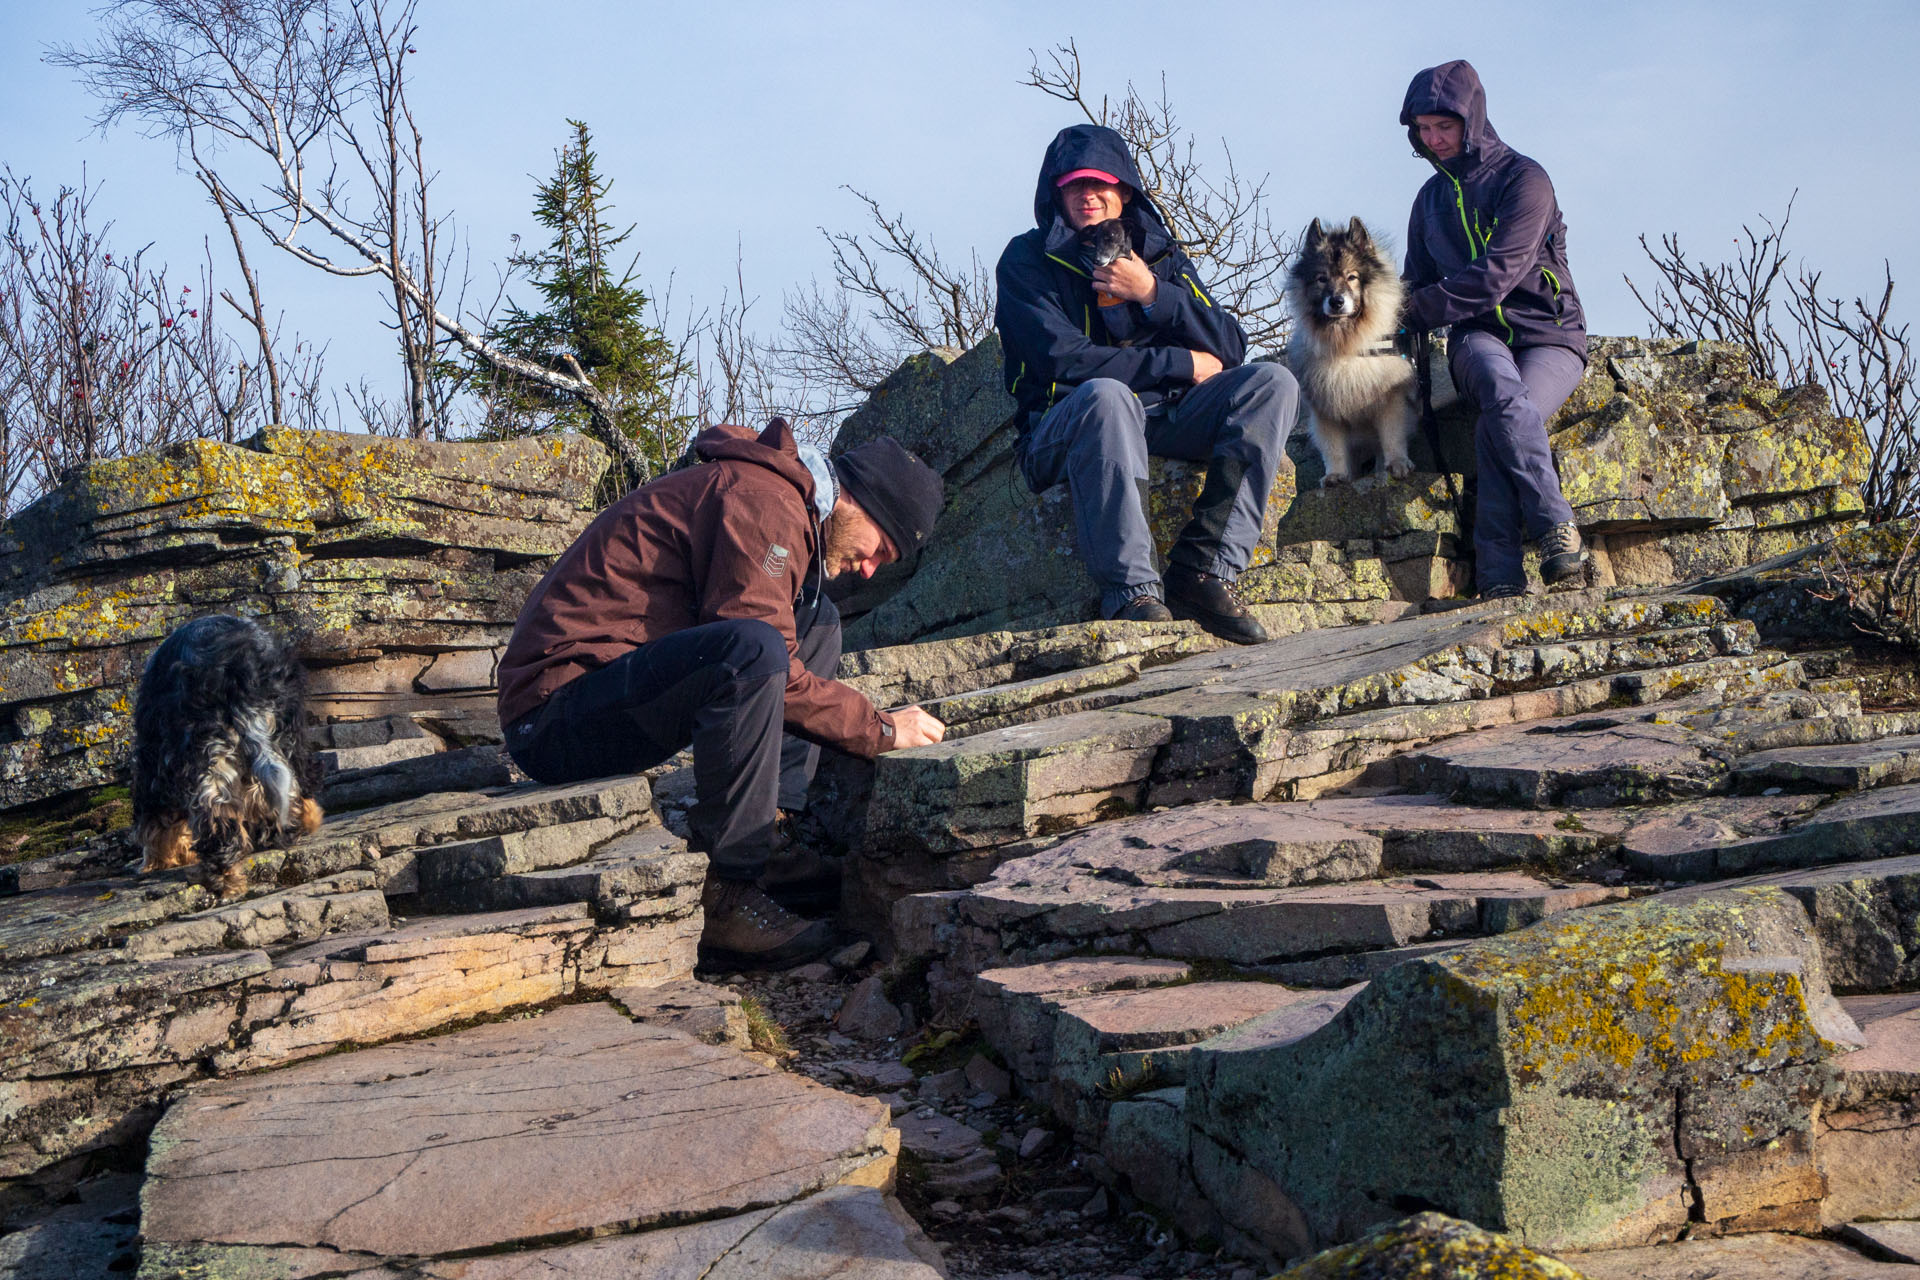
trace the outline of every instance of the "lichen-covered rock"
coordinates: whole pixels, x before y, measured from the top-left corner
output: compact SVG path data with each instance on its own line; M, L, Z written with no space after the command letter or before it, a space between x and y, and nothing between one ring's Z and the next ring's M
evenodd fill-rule
M1677 905L1649 902L1577 912L1516 934L1417 959L1381 974L1329 1024L1303 1037L1255 1022L1194 1050L1188 1065L1188 1116L1203 1133L1282 1189L1321 1242L1348 1240L1410 1198L1487 1225L1537 1249L1621 1247L1672 1238L1692 1222L1733 1230L1816 1225L1822 1188L1810 1142L1818 1101L1836 1089L1830 1059L1859 1034L1831 995L1811 925L1798 903L1776 890L1744 890Z
M491 720L497 655L525 598L548 563L583 529L606 457L599 445L572 435L480 444L409 441L275 427L240 446L200 440L86 467L0 526L0 718L0 809L118 780L130 747L132 694L148 652L177 625L207 612L249 615L293 637L313 674L311 711L318 719L360 719L442 705L475 712L475 736L498 738Z
M1375 1228L1359 1241L1322 1252L1287 1269L1278 1280L1583 1280L1580 1273L1559 1260L1541 1254L1502 1235L1438 1213L1428 1212Z

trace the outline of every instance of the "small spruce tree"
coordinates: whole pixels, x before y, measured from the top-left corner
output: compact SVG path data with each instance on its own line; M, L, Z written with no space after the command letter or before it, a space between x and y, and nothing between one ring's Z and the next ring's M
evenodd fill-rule
M616 231L608 219L610 182L600 175L587 124L569 119L574 138L559 151L554 176L537 187L533 218L552 234L543 249L513 255L508 262L523 272L545 305L532 312L510 301L502 318L493 325L489 338L512 354L562 372L586 374L611 403L617 428L637 443L654 475L666 470L680 456L694 424L674 411L676 387L688 369L676 344L647 319L648 297L635 282L637 253L617 278L609 265L634 228ZM465 374L487 409L483 432L496 437L586 428L590 411L578 399L475 361Z

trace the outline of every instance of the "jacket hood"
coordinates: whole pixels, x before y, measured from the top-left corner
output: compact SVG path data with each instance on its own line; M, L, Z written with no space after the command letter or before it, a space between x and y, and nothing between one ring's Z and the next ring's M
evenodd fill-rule
M1453 114L1464 121L1464 142L1462 156L1446 164L1455 171L1474 168L1503 152L1506 148L1488 120L1483 85L1474 68L1466 60L1454 60L1418 72L1408 87L1400 117L1415 151L1440 168L1441 164L1420 142L1414 117L1424 114Z
M776 417L756 436L748 428L732 425L716 425L701 433L694 441L694 453L703 461L734 460L762 466L779 474L800 492L812 514L815 489L814 476L801 457L797 443L785 419Z
M1056 182L1063 174L1088 167L1112 174L1134 190L1119 219L1128 225L1136 250L1151 261L1174 243L1163 214L1148 194L1123 138L1110 127L1082 123L1061 130L1047 147L1038 179L1034 203L1035 224L1046 234L1046 250L1056 254L1079 235L1067 224L1057 197Z

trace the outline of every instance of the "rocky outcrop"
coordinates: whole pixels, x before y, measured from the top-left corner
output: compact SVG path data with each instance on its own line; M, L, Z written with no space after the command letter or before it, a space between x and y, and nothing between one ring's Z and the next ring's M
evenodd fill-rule
M322 747L362 755L328 763L346 773L369 766L367 749L410 738L419 756L499 739L492 708L497 658L528 590L585 525L606 456L600 446L574 436L487 444L421 442L271 428L241 446L191 440L158 453L90 464L0 528L0 809L122 780L130 743L132 698L146 656L173 627L200 614L224 611L249 615L295 638L310 672L311 712L323 728ZM497 757L486 753L455 786L506 781ZM381 732L345 727L359 721L382 721ZM349 791L350 804L390 798Z
M1549 425L1564 490L1596 555L1597 582L1605 586L1667 586L1725 572L1820 541L1859 518L1868 451L1859 425L1835 417L1817 388L1782 389L1752 380L1735 345L1603 338L1593 342L1586 378ZM989 630L1037 626L1091 618L1093 589L1078 564L1064 489L1028 494L1013 459L1012 402L1001 388L998 338L971 350L932 350L905 363L839 431L841 446L892 433L942 471L949 485L949 506L910 582L904 572L880 576L850 607L867 613L849 628L856 645L881 645ZM1323 470L1303 431L1295 435L1242 591L1274 632L1391 618L1393 603L1418 603L1471 590L1463 518L1453 496L1462 492L1470 513L1473 481L1472 408L1464 402L1441 415L1443 473L1422 440L1414 451L1424 469L1400 482L1372 476L1333 491L1318 487ZM1204 469L1156 461L1149 517L1163 552L1177 534Z

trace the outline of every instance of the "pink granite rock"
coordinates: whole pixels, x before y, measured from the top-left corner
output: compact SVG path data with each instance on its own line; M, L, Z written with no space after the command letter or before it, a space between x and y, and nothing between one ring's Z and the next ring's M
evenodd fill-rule
M394 1257L429 1256L612 1227L634 1227L778 1204L842 1182L883 1183L891 1170L886 1106L839 1093L757 1065L735 1052L634 1022L606 1005L585 1005L436 1038L390 1045L191 1090L170 1108L152 1136L141 1224L147 1242L301 1246Z

